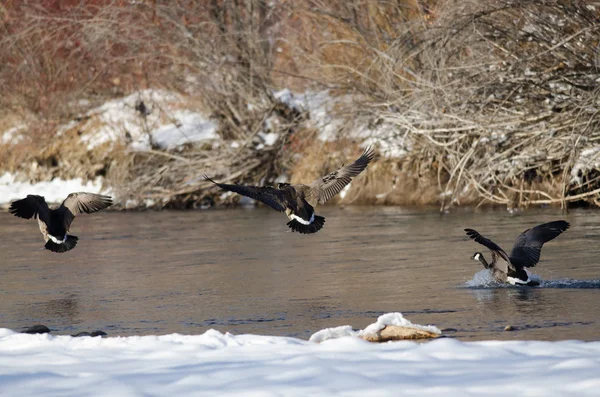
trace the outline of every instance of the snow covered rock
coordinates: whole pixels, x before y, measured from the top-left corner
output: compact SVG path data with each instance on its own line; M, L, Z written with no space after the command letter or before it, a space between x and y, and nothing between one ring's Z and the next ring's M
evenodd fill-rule
M436 327L431 325L425 326L415 324L404 318L402 313L388 313L379 317L376 322L367 327L359 333L359 337L371 342L384 342L394 340L427 339L439 337L442 332Z
M441 331L436 327L431 325L425 326L415 324L404 318L401 313L396 312L394 313L389 313L379 316L375 323L371 324L361 331L354 331L352 327L348 325L324 329L317 332L312 335L308 341L318 343L331 339L336 339L344 337L358 337L370 342L383 342L395 340L404 340L427 339L435 338L441 336Z

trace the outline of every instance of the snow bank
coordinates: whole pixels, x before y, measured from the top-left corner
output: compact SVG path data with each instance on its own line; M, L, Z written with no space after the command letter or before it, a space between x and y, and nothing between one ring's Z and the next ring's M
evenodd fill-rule
M309 339L310 342L316 343L320 343L326 340L334 339L351 336L350 337L358 336L359 332L354 330L350 325L346 325L337 327L328 328L318 331L312 335Z
M13 145L23 141L23 137L20 132L26 129L26 125L22 124L15 127L9 129L3 132L2 136L0 138L0 144L5 145Z
M249 335L232 335L210 330L201 335L178 335L102 338L19 334L0 328L0 388L3 396L21 395L50 396L176 396L237 396L242 395L281 396L332 395L357 396L422 396L426 395L465 396L494 395L595 396L600 386L600 342L563 341L559 342L513 341L462 342L451 339L438 339L427 343L401 342L374 344L355 338L341 338L317 344L291 338Z
M56 203L61 202L69 193L82 191L94 193L110 194L110 191L102 188L102 178L98 178L94 181L83 182L82 178L77 178L69 180L64 180L57 178L50 181L38 182L39 183L17 182L15 176L9 173L5 173L0 178L0 204L4 204L14 200L23 198L30 194L36 194L44 197L48 203Z
M216 131L218 126L213 122L208 120L203 116L197 113L187 110L177 110L172 113L170 123L161 126L151 133L155 144L164 149L173 149L182 145L188 143L217 139L218 137Z
M316 92L308 91L304 93L294 93L286 89L274 93L274 97L292 108L302 112L307 112L310 118L308 126L319 130L319 139L326 141L331 141L338 138L338 133L344 128L350 137L361 140L363 147L373 145L377 146L381 155L394 158L404 157L410 149L411 145L404 135L398 135L397 129L394 124L383 120L372 126L362 119L346 120L335 116L335 108L352 103L352 97L348 95L333 97L329 95L329 91L325 90ZM349 121L351 125L344 125Z
M288 88L274 93L274 97L291 108L295 109L301 112L307 112L310 119L309 126L314 128L320 131L319 138L325 141L335 139L343 124L342 120L332 117L333 110L336 104L336 100L329 95L329 91L325 90L316 92L308 91L304 93L293 93Z
M184 144L214 139L218 138L217 132L217 124L207 119L203 114L187 109L182 109L185 100L174 93L157 90L143 90L122 98L110 101L90 111L83 117L85 126L72 122L60 128L58 134L75 127L82 131L81 140L87 145L87 149L91 150L106 143L118 142L129 145L133 150L149 150L153 144L163 149L174 149Z
M581 151L576 161L571 170L571 178L570 182L573 184L581 184L582 180L581 176L587 173L592 170L596 169L600 169L600 146L595 146Z

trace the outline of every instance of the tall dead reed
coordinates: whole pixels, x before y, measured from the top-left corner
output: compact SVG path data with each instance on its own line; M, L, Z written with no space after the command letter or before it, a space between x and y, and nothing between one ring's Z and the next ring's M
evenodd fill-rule
M349 106L354 109L352 117L392 130L382 138L392 144L402 142L408 153L400 160L405 175L436 182L442 209L479 197L479 203L500 203L512 208L538 204L559 204L564 208L570 203L600 204L599 95L600 70L599 57L600 9L586 1L516 1L504 0L466 1L447 0L413 5L415 12L394 30L382 29L394 25L385 16L374 22L380 13L365 8L361 18L354 18L348 10L338 12L336 18L352 32L338 44L360 49L363 57L360 63L333 62L328 67L339 71L336 81L356 94ZM368 14L370 23L380 29L367 29L363 22Z
M183 93L201 104L218 123L222 144L190 146L178 151L121 152L103 158L104 165L91 165L109 177L122 196L136 200L153 199L161 205L183 207L199 205L206 197L205 186L197 176L207 172L223 180L268 181L302 163L301 154L322 144L305 122L310 117L273 98L273 89L329 89L330 95L345 98L336 105L336 117L348 120L340 128L340 137L353 142L367 138L355 135L358 127L368 125L383 145L398 147L406 152L400 158L381 160L384 184L370 183L374 190L364 195L387 197L390 191L405 192L397 186L411 186L411 203L440 203L443 210L467 202L502 204L511 207L545 204L585 203L600 206L599 136L598 125L600 66L600 13L597 6L585 1L440 0L436 1L404 0L394 2L374 0L321 1L210 0L199 2L128 2L101 0L86 2L46 2L35 5L23 0L12 0L0 12L0 82L11 93L0 98L5 112L22 111L38 122L29 129L41 135L30 140L24 155L11 157L15 163L51 163L55 170L78 159L67 157L76 151L49 150L54 127L73 119L98 101L148 87L165 88ZM261 151L260 131L276 132L280 139L269 149ZM329 166L325 157L321 168L325 172ZM34 143L41 147L37 152L30 147Z

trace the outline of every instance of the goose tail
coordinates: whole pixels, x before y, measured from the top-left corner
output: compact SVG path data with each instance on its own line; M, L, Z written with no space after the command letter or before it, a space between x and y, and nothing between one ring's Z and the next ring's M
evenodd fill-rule
M76 246L78 241L78 237L73 235L67 235L67 238L64 243L57 244L50 239L45 243L45 248L53 252L59 253L63 253L68 251L72 249Z
M295 219L290 220L287 224L292 231L301 233L302 234L310 234L318 232L323 226L325 222L325 218L321 216L314 215L314 220L309 224L304 224Z

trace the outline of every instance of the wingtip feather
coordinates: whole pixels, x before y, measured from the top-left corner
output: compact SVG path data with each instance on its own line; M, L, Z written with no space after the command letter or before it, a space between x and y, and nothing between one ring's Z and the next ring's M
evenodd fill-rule
M217 185L217 182L216 182L212 179L206 174L203 174L204 181L205 180L211 182L216 185Z
M479 233L473 229L467 228L464 229L464 230L469 238L474 239L479 235Z
M570 223L564 220L561 220L556 222L560 222L562 231L565 231L570 228Z
M26 198L18 200L12 202L9 208L9 213L15 216L25 219L30 219L38 214L40 210L40 206L41 202L45 203L43 196L29 195Z
M371 146L367 146L364 151L362 156L363 156L367 158L369 162L373 160L375 157L375 153L376 155L374 148Z

